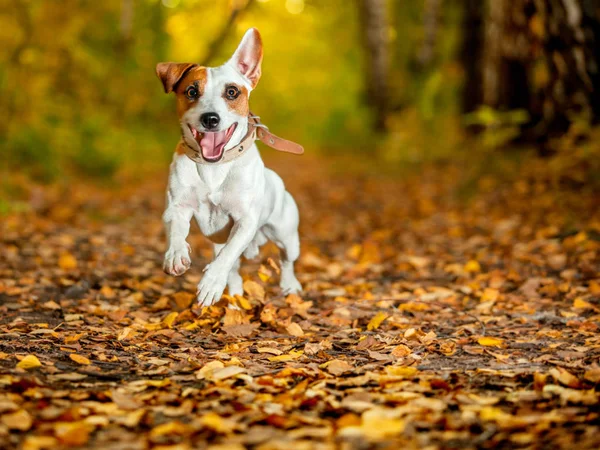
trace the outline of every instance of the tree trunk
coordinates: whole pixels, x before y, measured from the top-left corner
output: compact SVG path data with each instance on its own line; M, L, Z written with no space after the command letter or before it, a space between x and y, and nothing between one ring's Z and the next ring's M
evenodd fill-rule
M367 101L373 109L375 114L374 130L382 132L386 130L386 118L388 110L387 100L388 94L389 52L388 28L389 30L387 4L386 0L359 0L362 31L366 54L366 85Z
M600 7L596 0L487 0L486 9L474 7L472 0L465 0L465 17L476 22L472 15L483 14L483 25L480 35L482 48L472 54L482 55L479 61L479 73L466 67L466 92L477 101L464 101L466 111L472 110L478 101L501 111L522 108L528 111L531 119L524 129L526 139L544 143L550 138L563 134L574 120L583 119L591 123L600 119ZM465 46L474 46L473 42L465 40ZM474 92L474 86L480 86L481 92Z
M425 69L430 67L434 59L439 28L439 23L442 7L442 0L424 0L423 13L423 22L424 38L419 51L418 58L420 66Z

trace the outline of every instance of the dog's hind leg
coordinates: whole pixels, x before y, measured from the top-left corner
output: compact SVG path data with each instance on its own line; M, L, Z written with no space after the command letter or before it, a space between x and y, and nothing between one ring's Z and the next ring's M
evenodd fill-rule
M302 287L295 275L294 268L294 264L299 256L299 237L297 231L281 242L280 250L281 252L281 267L280 286L284 294L296 294L302 292Z
M294 268L294 263L298 259L300 252L300 246L298 230L299 216L297 207L293 199L289 193L285 191L282 214L277 221L269 226L269 231L268 235L279 248L281 253L281 267L280 286L284 294L298 293L302 291L302 287L295 275Z
M238 295L243 295L243 281L241 275L239 274L240 262L239 258L233 266L228 275L227 284L229 295L233 296Z

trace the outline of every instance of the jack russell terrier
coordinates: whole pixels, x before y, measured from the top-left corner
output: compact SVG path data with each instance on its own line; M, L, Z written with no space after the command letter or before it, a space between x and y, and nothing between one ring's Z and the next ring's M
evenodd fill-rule
M302 288L294 273L294 263L299 256L298 210L293 198L285 189L281 178L273 171L265 167L254 141L258 139L277 150L300 154L304 152L301 146L273 135L249 110L249 95L260 79L263 53L260 33L255 29L248 29L230 60L220 67L210 68L190 63L158 63L156 70L166 93L175 92L177 100L177 109L182 135L176 149L170 169L167 192L166 209L163 216L168 244L163 267L167 274L179 276L188 270L191 263L190 248L186 241L192 216L196 220L202 233L214 243L214 260L204 268L204 275L198 286L197 298L200 305L207 306L219 301L227 285L230 295L243 294L242 279L239 273L240 257L255 258L259 253L259 247L271 239L281 250L281 271L280 286L284 294L301 292Z

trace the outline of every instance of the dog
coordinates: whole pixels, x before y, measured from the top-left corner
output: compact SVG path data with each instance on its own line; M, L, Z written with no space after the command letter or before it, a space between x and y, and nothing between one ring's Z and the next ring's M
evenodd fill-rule
M258 138L275 148L294 153L302 153L302 146L272 135L249 110L249 96L261 78L261 65L263 56L262 41L258 30L252 28L246 32L232 57L222 66L211 68L189 63L159 63L155 69L166 93L174 92L177 100L177 110L182 135L171 162L163 221L166 231L168 247L164 257L163 269L168 275L179 276L186 272L191 266L190 247L186 241L192 217L196 220L202 233L214 244L214 258L204 269L204 274L198 286L197 299L200 305L209 306L219 301L226 286L231 297L243 293L243 283L239 271L241 256L251 259L258 256L260 247L269 240L279 246L281 258L280 287L284 294L299 293L303 290L294 272L294 262L299 258L300 246L298 230L299 212L293 197L285 189L283 181L276 173L265 167L254 140Z

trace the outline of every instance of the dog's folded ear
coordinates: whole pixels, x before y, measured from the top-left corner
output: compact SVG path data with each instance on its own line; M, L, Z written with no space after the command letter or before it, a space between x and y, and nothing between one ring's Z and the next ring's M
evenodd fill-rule
M197 66L197 64L189 63L179 63L166 62L157 64L156 69L156 73L161 80L164 88L165 93L170 93L175 89L178 83L189 70Z
M252 88L256 87L261 75L261 64L263 56L262 43L260 34L256 28L251 28L246 32L234 54L229 62L244 76L250 81Z

